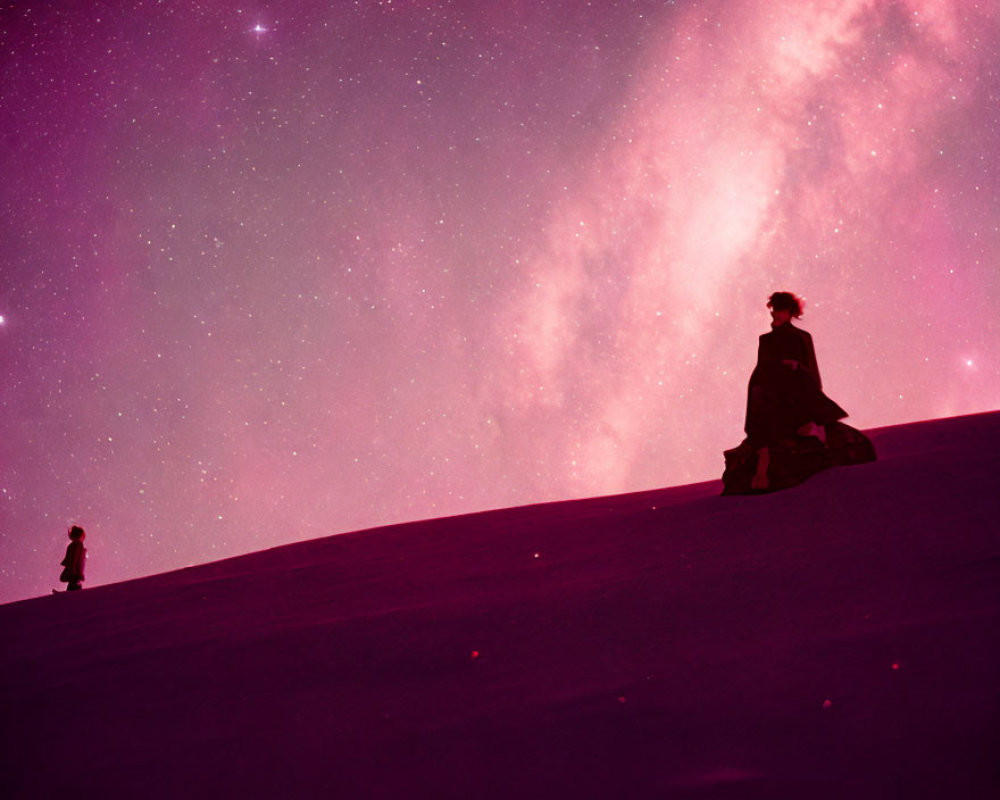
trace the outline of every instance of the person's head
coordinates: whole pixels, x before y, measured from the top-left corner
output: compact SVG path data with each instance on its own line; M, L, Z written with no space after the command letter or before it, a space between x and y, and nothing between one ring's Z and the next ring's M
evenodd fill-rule
M81 527L75 525L70 528L68 535L70 539L76 541L82 541L85 537L85 531Z
M767 307L771 309L772 323L774 327L787 323L792 318L801 318L804 304L797 296L790 292L775 292L768 298Z

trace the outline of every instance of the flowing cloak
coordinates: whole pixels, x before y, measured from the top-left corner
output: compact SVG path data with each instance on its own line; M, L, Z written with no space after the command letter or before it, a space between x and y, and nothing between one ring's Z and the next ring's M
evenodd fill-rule
M78 583L84 581L84 566L86 551L82 541L76 540L70 543L67 548L65 557L61 564L65 568L60 576L60 581L67 583Z
M824 394L811 337L807 332L786 323L760 337L757 363L749 382L745 430L748 436L738 447L725 451L725 471L723 475L723 494L749 494L761 491L752 486L761 446L768 446L770 455L768 492L796 485L826 468L871 462L877 457L870 440L861 432L839 421L848 414ZM809 421L825 425L826 442L814 437L798 435L797 430Z
M822 384L811 336L808 332L795 327L789 322L759 336L758 360L749 381L746 417L744 429L752 445L759 447L773 444L794 435L797 429L806 423L828 424L846 417L848 413L822 392Z

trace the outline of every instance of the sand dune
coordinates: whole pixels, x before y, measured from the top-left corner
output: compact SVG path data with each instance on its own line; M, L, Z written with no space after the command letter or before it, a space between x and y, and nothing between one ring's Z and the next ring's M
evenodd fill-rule
M996 763L1000 741L1000 525L1000 412L867 431L880 454L877 463L831 470L794 489L765 496L719 497L720 482L427 521L305 542L159 576L0 606L0 795L10 798L79 797L693 798L994 797L1000 788Z

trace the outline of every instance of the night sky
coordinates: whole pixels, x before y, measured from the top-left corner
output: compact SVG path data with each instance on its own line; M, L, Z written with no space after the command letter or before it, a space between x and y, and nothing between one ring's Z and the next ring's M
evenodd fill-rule
M741 442L746 385L774 289L800 293L828 394L863 428L1000 408L1000 8L994 0L725 0L374 2L37 2L0 2L0 601L36 595L56 587L69 524L86 528L91 586L333 533L484 509L668 486L720 477L723 450Z

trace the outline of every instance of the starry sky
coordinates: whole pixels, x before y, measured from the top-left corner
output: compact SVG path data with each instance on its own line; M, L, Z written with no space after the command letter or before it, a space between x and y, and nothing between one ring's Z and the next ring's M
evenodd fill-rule
M0 602L40 594L55 588L70 523L87 528L88 586L135 577L314 537L421 518L710 480L722 475L722 451L741 442L746 385L774 289L801 294L827 392L863 428L1000 408L1000 7L992 0L544 0L193 2L0 2Z

